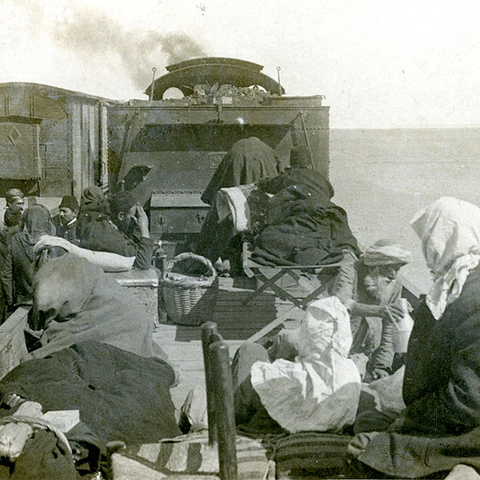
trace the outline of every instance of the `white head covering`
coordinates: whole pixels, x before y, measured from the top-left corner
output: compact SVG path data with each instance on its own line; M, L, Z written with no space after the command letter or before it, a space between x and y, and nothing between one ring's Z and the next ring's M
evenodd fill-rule
M337 297L332 296L314 301L307 308L306 315L301 322L298 335L298 345L299 357L303 360L310 361L314 361L324 357L326 349L330 349L347 359L352 343L352 337L350 325L350 318L346 308Z
M370 266L397 265L405 265L411 261L411 254L407 249L391 240L381 239L376 242L365 251L363 258L365 265Z
M474 205L459 199L451 197L442 197L415 215L411 222L412 227L422 241L423 253L427 264L434 276L434 284L427 296L427 304L437 321L443 314L446 307L460 296L467 277L471 270L477 267L480 261L480 209Z

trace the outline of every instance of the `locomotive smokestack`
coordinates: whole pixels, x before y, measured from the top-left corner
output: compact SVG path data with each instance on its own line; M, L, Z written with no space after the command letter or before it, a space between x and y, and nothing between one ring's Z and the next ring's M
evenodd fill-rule
M156 69L154 66L152 69L152 84L150 92L149 100L150 102L152 101L154 96L155 78Z

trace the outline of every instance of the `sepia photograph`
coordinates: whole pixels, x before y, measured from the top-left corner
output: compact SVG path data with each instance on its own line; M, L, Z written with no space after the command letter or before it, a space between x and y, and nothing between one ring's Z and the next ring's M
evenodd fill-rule
M397 479L480 480L480 61L480 4L472 0L433 0L394 2L383 0L138 0L0 0L0 480L103 480L218 479L222 480Z

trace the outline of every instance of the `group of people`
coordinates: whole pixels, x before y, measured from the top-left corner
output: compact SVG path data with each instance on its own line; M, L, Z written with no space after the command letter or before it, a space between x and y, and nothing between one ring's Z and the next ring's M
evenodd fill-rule
M109 198L95 185L84 190L79 204L73 196L62 197L57 218L53 218L48 208L26 197L20 190L11 190L6 194L7 204L0 240L1 253L0 268L5 315L18 306L26 306L29 310L25 336L27 350L21 349L22 363L0 381L0 420L33 401L44 411L61 410L79 410L81 421L67 436L71 445L76 445L84 458L74 458L53 433L37 432L26 441L21 460L15 462L14 478L24 478L26 467L32 472L28 478L57 479L77 478L74 464L93 473L99 468L98 459L106 453L106 444L110 441L140 442L179 434L169 389L180 381L179 372L162 349L153 339L153 320L138 297L120 285L107 271L151 268L155 243L150 237L147 214L128 192L119 192ZM13 467L0 462L0 476L8 479ZM6 441L0 432L0 445Z
M391 336L406 313L404 303L399 302L402 292L397 273L410 259L410 253L399 245L381 240L370 247L359 258L342 266L330 293L349 312L352 340L348 356L360 367L366 366L357 360L360 353L367 360L366 369L359 368L364 383L378 380L395 406L386 407L378 400L372 403L365 401L368 387L358 400L352 392L348 394L352 402L358 403L358 411L350 423L344 425L344 432L353 436L349 446L355 478L376 478L380 475L388 475L394 478L444 478L453 470L451 478L478 478L480 463L480 208L456 198L444 196L415 215L411 224L420 239L427 266L432 271L433 285L411 313L414 323L407 350L395 366ZM235 400L237 422L245 429L275 433L283 429L316 391L325 385L307 381L289 414L282 416L282 398L291 394L297 378L285 368L285 361L297 362L297 370L306 364L316 366L314 361L304 356L305 340L301 341L295 331L282 331L268 344L247 344L239 349L234 360ZM324 350L315 359L321 364L320 372L335 370L335 363L327 363ZM342 421L347 418L345 405L339 401L328 408L345 409ZM344 312L337 305L338 311L330 316L341 318ZM273 402L271 388L284 386L274 393ZM306 376L311 377L312 367L307 367ZM388 379L392 379L393 391L388 385ZM290 378L289 388L285 387L286 378ZM330 343L325 349L336 349ZM328 335L327 328L322 335Z
M402 298L402 286L398 272L411 261L411 253L393 240L379 240L361 253L349 229L344 211L331 203L333 188L325 177L311 169L311 160L303 149L292 149L293 165L282 174L275 159L264 146L258 158L250 155L258 141L242 142L216 173L204 196L212 206L220 188L253 181L273 199L269 216L280 210L291 222L270 221L256 245L259 258L283 257L283 261L311 265L329 259L341 260L325 304L313 304L299 330L284 330L269 339L240 347L234 360L235 405L237 425L248 431L268 433L305 430L305 414L312 422L353 436L349 448L356 474L371 478L379 474L416 478L449 471L459 465L480 469L480 207L446 196L416 214L411 225L421 240L424 257L433 275L433 287L414 310ZM0 262L3 300L6 306L31 305L30 335L40 332L30 359L44 360L77 344L84 345L69 356L97 348L87 342L96 341L138 356L158 358L163 364L148 366L165 370L165 407L169 412L167 432L176 432L168 389L178 381L178 374L166 361L166 355L152 340L151 325L142 306L102 272L110 268L147 268L151 266L154 243L149 234L147 215L126 191L107 199L99 187L88 187L83 193L80 203L71 195L62 199L56 224L47 207L28 201L20 190L7 191L4 225L0 233ZM403 408L395 412L365 401L359 385L394 378L401 378ZM231 237L214 228L218 221L213 207L198 248L214 261L230 248ZM413 316L414 324L407 351L398 355L394 347L393 335L406 314ZM287 238L284 244L268 251L268 228L280 226ZM302 248L294 241L290 231L304 226ZM328 221L329 242L320 243L315 232L326 230ZM214 239L228 239L220 250ZM286 200L290 201L292 216L287 215ZM113 350L108 355L124 355Z
M7 205L4 216L4 224L0 232L0 270L2 302L2 319L17 306L31 303L32 299L34 274L44 259L46 255L54 256L63 251L70 252L98 264L108 270L135 268L142 269L151 269L155 242L150 238L148 218L143 208L137 204L128 192L120 192L107 199L99 186L85 188L79 204L74 196L64 196L60 204L57 218L53 218L48 208L28 198L19 189L11 189L6 194Z
M348 311L352 338L347 354L355 363L363 381L387 385L390 378L403 388L396 393L397 404L405 402L400 411L390 411L369 403L361 393L356 419L345 428L345 433L355 434L349 448L359 466L356 473L370 479L383 474L404 478L415 478L441 474L461 466L465 467L457 478L479 478L475 472L480 466L480 308L480 208L456 198L443 197L415 215L411 225L421 240L424 257L433 277L433 287L414 310L402 297L402 285L398 275L399 270L411 261L411 253L394 241L380 240L361 253L346 236L338 246L343 260L329 294L343 305L335 304L341 318ZM248 343L238 350L234 362L235 403L237 424L249 431L277 432L292 426L298 412L306 411L306 404L326 383L315 385L308 379L295 402L291 397L300 378L310 378L335 366L323 362L323 353L304 357L305 339L300 331L282 331L273 337L255 344ZM266 190L270 199L282 191L282 198L271 209L277 216L254 243L257 250L264 249L255 259L282 259L279 265L302 264L302 255L310 259L303 264L319 263L318 251L312 251L312 215L305 217L304 203L324 201L327 206L334 192L327 180L312 170L304 149L293 147L291 156L292 164L285 172L275 171L275 157L270 155L271 169L249 167L257 176L249 181ZM213 204L218 190L242 184L231 172L245 171L248 160L243 149L236 169L231 155L223 173L219 170L207 189L208 203ZM407 314L413 318L414 324L406 352L395 354L393 335ZM306 227L302 232L305 249L295 240L288 238L280 245L281 236ZM230 252L216 243L207 253L217 257ZM267 233L273 226L275 230L272 243L266 248ZM291 209L302 216L285 223ZM310 361L317 362L316 367L305 367ZM259 160L250 156L253 165L259 164ZM206 238L213 234L203 231Z

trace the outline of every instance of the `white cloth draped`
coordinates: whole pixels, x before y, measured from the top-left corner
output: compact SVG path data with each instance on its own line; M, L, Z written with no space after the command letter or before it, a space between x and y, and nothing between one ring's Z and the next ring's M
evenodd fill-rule
M443 314L447 306L457 299L460 295L466 280L471 270L477 267L480 261L480 209L474 205L459 199L451 197L442 197L415 215L411 222L412 227L422 241L423 252L427 265L432 272L434 284L427 295L426 301L434 317L438 320Z
M354 362L347 358L352 342L349 314L343 304L335 296L313 302L309 307L305 318L301 321L298 346L299 354L294 363L280 358L272 363L258 361L252 366L251 375L252 384L269 414L274 419L284 428L291 432L310 430L321 431L338 431L354 422L360 394L360 375Z

